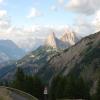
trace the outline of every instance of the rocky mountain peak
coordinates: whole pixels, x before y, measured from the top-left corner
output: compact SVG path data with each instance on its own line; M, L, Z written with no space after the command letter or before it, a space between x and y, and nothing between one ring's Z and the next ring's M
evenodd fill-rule
M49 46L54 47L52 48L57 48L57 43L56 39L57 39L54 32L50 34L47 38L45 42L46 45Z
M49 40L54 40L56 37L54 32L50 34L47 38Z
M72 45L74 45L76 40L75 41L76 36L74 32L69 30L65 30L64 34L62 35L61 40L65 43Z
M45 42L46 46L50 46L57 49L57 48L64 49L65 49L73 45L78 41L79 41L78 37L76 35L72 30L66 29L65 29L64 33L61 37L60 39L56 37L54 32L50 34L47 38Z

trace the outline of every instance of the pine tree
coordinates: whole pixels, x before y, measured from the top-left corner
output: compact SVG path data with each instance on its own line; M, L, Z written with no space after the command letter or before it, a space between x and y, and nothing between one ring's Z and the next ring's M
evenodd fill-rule
M81 76L76 82L76 91L78 91L74 93L76 93L76 98L78 99L82 99L80 98L84 99L88 99L89 100L90 98L90 94L89 93L90 89L89 88L88 83L83 80Z
M58 76L53 79L51 84L50 91L50 96L51 96L50 100L63 99L89 99L90 97L89 92L89 88L87 82L86 84L82 78L77 78L71 75L72 76L67 77L59 76L61 77Z
M65 98L66 83L68 83L66 81L66 77L62 77L59 81L56 87L57 88L56 93L56 98L60 99Z
M56 96L57 90L58 86L57 88L58 83L61 79L61 76L57 75L59 76L54 76L51 82L49 89L49 99L52 100L56 100L57 97Z
M24 88L25 80L25 76L23 70L20 68L18 68L16 72L15 79L12 84L12 87L22 90L26 89Z
M30 94L38 98L43 98L43 86L42 82L39 77L35 76L33 76L25 75L22 69L20 68L18 68L16 72L15 78L16 79L12 82L11 87L13 87L17 89L21 90Z
M99 79L96 92L95 96L96 100L100 100L100 79Z
M71 76L67 79L66 88L65 97L68 99L89 99L90 97L89 92L89 88L87 82L86 84L82 78L77 78L73 76Z
M44 87L42 82L40 78L36 76L34 76L33 88L32 86L34 96L38 97L39 99L43 98L43 91Z

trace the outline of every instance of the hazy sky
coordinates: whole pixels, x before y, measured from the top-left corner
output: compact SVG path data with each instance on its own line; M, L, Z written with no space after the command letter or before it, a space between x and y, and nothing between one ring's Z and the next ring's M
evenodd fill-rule
M65 28L66 27L72 29L77 33L84 34L86 35L92 33L97 30L98 30L100 20L99 15L100 17L100 0L0 0L0 38L8 38L19 39L31 37L36 38L43 38L48 34L51 32L55 31L57 35L57 33L62 33Z

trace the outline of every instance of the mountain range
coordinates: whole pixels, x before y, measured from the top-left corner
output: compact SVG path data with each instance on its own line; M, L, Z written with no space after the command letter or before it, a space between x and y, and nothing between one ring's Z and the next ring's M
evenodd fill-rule
M18 60L19 59L25 55L25 51L18 47L15 43L10 40L0 40L0 62L1 66L0 67L4 65L2 64L4 64L12 60L15 61L13 60Z
M52 79L52 77L58 74L60 74L66 76L73 74L74 76L78 77L82 76L84 80L85 80L91 83L91 91L93 94L94 89L93 89L95 86L100 74L100 32L98 32L96 33L83 38L79 41L68 48L64 49L53 49L58 47L57 43L58 43L54 33L49 37L53 37L53 40L52 38L46 39L50 41L48 42L43 46L41 46L37 49L28 54L20 60L19 60L15 63L12 65L1 70L3 72L2 77L0 74L1 79L3 79L10 80L14 78L14 75L16 71L17 67L21 67L25 72L26 74L33 75L38 74L36 75L40 76L43 81L47 83ZM9 71L6 71L6 69L9 69ZM49 44L52 42L53 45ZM71 42L72 44L72 41Z
M60 39L56 37L54 32L49 35L45 40L44 44L43 44L38 48L32 52L28 54L26 54L26 56L20 60L16 62L18 64L15 66L19 67L17 66L23 66L26 72L29 73L34 73L38 72L38 70L42 68L48 60L59 52L62 52L62 50L69 47L73 45L79 40L78 36L75 36L77 35L73 32L66 30L68 31L65 31L63 35L62 35ZM19 54L17 54L20 52L21 53L19 50L19 52L17 52L17 48L15 48L10 42L12 41L8 40L10 41L7 43L10 43L8 44L6 44L7 46L4 47L7 47L8 46L7 51L8 51L8 52L4 54L8 55L6 54L10 53L9 50L9 46L13 47L12 48L12 52L13 51L11 55L14 56L15 53L17 56L20 55L22 58L21 54ZM4 58L5 61L8 57L9 60L9 56L6 57L6 59ZM2 58L6 56L1 56ZM6 50L6 48L3 49ZM9 78L9 73L8 76ZM32 67L33 66L35 67Z
M4 72L2 73L4 74L0 75L1 79L5 79L9 80L14 78L14 73L15 75L16 69L17 67L21 67L25 72L26 74L30 74L32 75L36 74L40 76L44 81L44 82L49 83L53 76L54 76L57 74L61 74L65 76L73 74L78 77L81 76L85 79L83 80L88 80L88 82L91 82L91 90L92 94L94 92L94 88L99 77L100 73L100 32L97 32L97 33L90 35L84 38L79 41L74 45L66 49L62 50L58 50L51 48L53 47L42 46L40 47L36 50L32 52L27 55L22 59L18 61L9 67L9 71L5 71L8 67L5 67L7 68L0 70L0 71ZM12 67L13 66L15 67Z
M48 47L49 46L53 48L54 49L64 49L69 47L74 44L78 41L78 38L74 32L68 31L66 32L62 35L60 39L56 37L54 32L49 35L45 40L45 43L43 43L43 40L39 39L32 40L34 39L28 40L30 41L26 43L27 42L26 41L21 42L17 41L17 43L12 42L14 41L8 40L0 40L0 63L4 64L3 63L8 61L11 60L17 60L19 59L29 52L34 50L40 46L43 46L44 45ZM26 50L26 46L28 45L29 45L29 48L28 46ZM24 43L22 42L26 42Z

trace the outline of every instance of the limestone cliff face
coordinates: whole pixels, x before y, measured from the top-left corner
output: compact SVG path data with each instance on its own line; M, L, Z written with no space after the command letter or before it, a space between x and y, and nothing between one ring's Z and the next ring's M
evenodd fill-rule
M54 48L58 48L57 42L57 38L55 37L55 33L54 32L48 36L45 42L45 45L50 46Z
M50 46L57 49L57 48L64 49L69 47L75 44L78 40L78 39L75 33L71 31L68 31L66 30L63 35L62 35L60 39L59 39L56 37L54 32L49 35L46 40L45 43L46 46Z
M62 35L61 39L65 44L70 45L74 45L77 38L76 39L76 34L75 33L71 31L65 30L64 34Z

